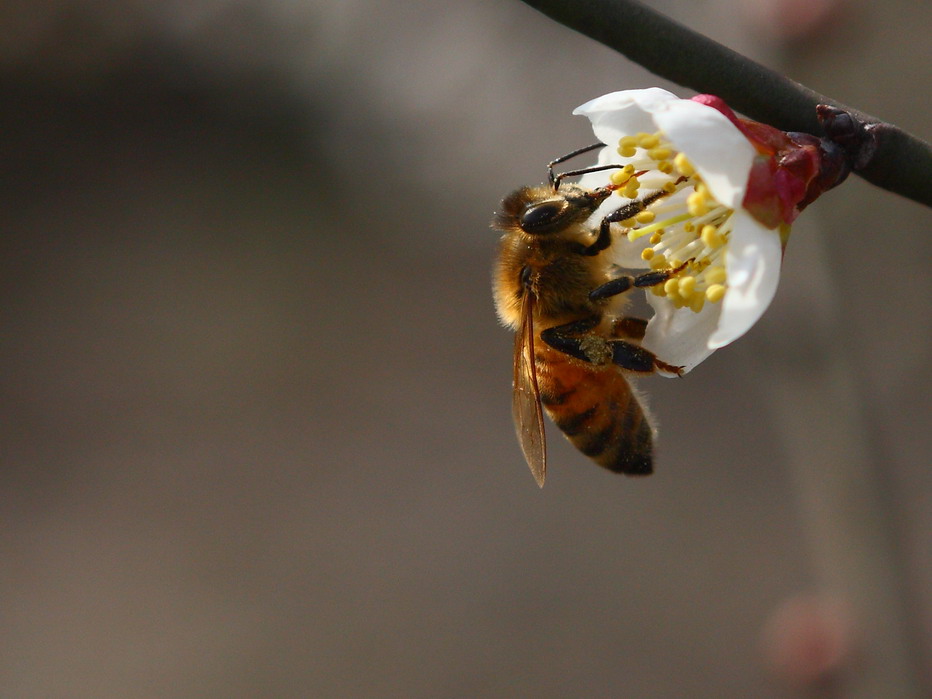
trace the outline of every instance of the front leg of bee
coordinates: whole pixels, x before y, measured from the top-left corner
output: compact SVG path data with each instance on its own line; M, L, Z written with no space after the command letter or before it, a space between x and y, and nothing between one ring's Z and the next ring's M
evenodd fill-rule
M601 322L601 316L596 315L543 330L540 337L549 346L568 355L592 364L601 365L612 363L629 371L641 373L653 373L658 370L679 375L682 373L682 367L675 366L662 361L652 352L634 343L618 339L608 339L591 332Z
M621 275L593 289L589 294L590 300L595 301L602 300L622 293L632 288L642 288L654 286L664 283L684 269L689 263L688 261L675 268L647 272L637 276Z
M633 201L607 214L601 221L598 235L595 241L588 246L582 246L578 251L581 255L591 256L595 255L609 247L612 241L611 236L610 224L627 220L638 214L656 201L669 194L664 190L659 190L639 200Z

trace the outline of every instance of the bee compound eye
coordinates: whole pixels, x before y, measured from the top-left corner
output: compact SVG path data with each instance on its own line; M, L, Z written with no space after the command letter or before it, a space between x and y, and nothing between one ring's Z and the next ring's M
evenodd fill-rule
M520 225L523 230L529 233L540 232L559 222L567 208L567 203L564 199L563 201L547 201L529 206L523 213L520 218Z

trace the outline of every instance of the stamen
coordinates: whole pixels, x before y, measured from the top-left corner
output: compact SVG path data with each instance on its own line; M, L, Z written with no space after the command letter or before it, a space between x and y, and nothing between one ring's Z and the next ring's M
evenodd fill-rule
M702 227L701 235L701 239L704 244L710 248L720 247L725 242L723 237L716 226L709 224Z
M696 278L693 276L684 276L679 279L678 288L679 293L684 297L690 297L696 285Z
M697 191L689 195L687 202L688 209L692 217L697 217L708 213L708 206L706 196L697 190Z
M681 214L681 215L665 219L637 229L628 232L628 237L630 241L634 241L647 234L664 228L669 227L686 220L690 218L690 214Z
M621 223L630 242L649 236L649 244L639 255L652 270L660 271L684 268L662 284L649 287L650 293L665 298L676 308L687 308L696 313L702 312L705 303L720 303L727 292L727 274L724 261L732 227L732 210L717 201L685 155L676 151L660 132L652 134L642 132L621 137L618 142L618 153L629 160L625 166L612 172L609 185L620 196L636 202L641 189L664 193L653 204Z
M637 136L637 142L640 147L646 150L654 148L659 144L660 140L659 136L656 134L639 133Z
M691 223L701 231L703 224L712 223L718 226L723 235L730 229L725 224L728 220L732 211L723 205L717 205L703 215L697 216ZM706 200L717 204L714 199Z
M674 158L674 165L679 173L685 177L689 177L695 174L695 170L694 168L686 156L682 153L678 153Z
M613 185L620 187L627 182L635 171L635 169L633 165L629 163L619 170L614 170L610 176L610 180Z
M708 287L705 295L709 302L716 303L721 301L724 296L727 288L721 284L715 284Z
M640 183L637 176L632 176L627 182L623 190L617 190L620 192L627 198L636 200L638 191L640 187Z
M711 266L706 271L704 275L706 281L710 286L722 284L726 278L726 272L724 268L719 266Z

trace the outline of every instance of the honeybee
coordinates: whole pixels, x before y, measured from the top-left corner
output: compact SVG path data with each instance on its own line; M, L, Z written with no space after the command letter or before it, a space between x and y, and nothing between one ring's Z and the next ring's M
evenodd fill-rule
M539 486L545 485L547 459L542 406L572 444L602 467L631 476L651 474L654 431L644 407L626 379L627 373L648 374L659 371L680 375L683 368L668 364L640 345L648 321L622 315L626 290L663 284L683 267L632 276L621 274L608 257L612 242L611 224L630 218L666 194L662 189L621 207L604 217L597 227L586 222L617 186L589 190L563 181L565 177L622 166L600 166L553 175L555 164L603 145L595 144L552 161L549 165L549 184L520 188L504 198L491 226L502 234L493 281L495 308L502 323L515 331L512 409L516 432L525 458Z

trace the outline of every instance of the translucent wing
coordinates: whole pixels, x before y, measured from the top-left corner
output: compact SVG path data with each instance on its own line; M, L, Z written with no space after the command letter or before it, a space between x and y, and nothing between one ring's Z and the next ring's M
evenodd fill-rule
M534 346L535 335L533 321L533 295L529 290L524 293L521 311L521 321L515 336L514 360L513 396L512 409L516 432L522 451L533 475L539 486L543 487L546 474L546 446L543 417L538 387Z

